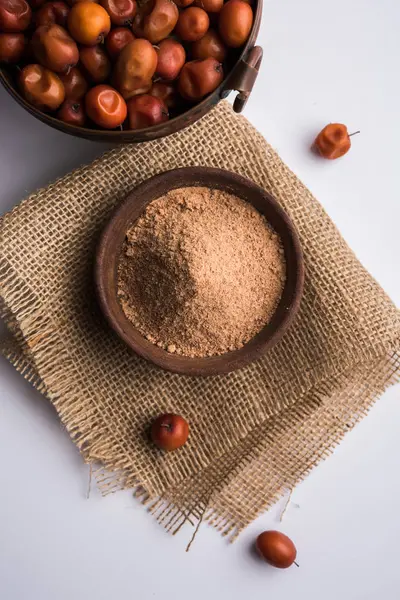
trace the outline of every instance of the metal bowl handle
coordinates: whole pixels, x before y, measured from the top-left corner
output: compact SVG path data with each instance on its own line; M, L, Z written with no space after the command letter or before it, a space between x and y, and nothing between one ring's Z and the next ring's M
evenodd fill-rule
M233 72L226 85L225 90L235 90L239 92L236 97L233 104L233 108L236 113L240 113L242 111L246 104L256 80L263 56L263 49L259 46L254 46L249 52L246 57L240 60Z

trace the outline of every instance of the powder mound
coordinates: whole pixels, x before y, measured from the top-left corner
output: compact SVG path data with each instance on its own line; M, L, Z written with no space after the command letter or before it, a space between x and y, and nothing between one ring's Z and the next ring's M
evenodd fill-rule
M127 233L118 268L118 293L122 307L127 317L147 339L171 352L193 357L219 355L239 348L257 334L272 317L281 296L285 279L285 263L281 241L263 216L248 203L235 196L222 191L199 187L190 187L173 190L149 204L143 214Z

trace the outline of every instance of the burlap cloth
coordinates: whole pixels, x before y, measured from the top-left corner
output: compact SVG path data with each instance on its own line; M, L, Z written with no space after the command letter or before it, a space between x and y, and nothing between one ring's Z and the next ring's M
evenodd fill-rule
M355 257L323 209L247 120L234 114L227 102L221 102L211 113L189 129L159 141L117 148L88 166L75 171L29 197L1 220L0 289L5 319L12 334L1 350L21 373L49 398L86 461L102 464L97 470L97 483L104 492L133 487L167 528L174 531L186 520L194 522L202 516L225 533L236 534L283 493L302 479L341 439L368 410L385 388L400 378L400 317L395 306ZM92 269L97 237L113 209L136 184L155 174L178 166L207 165L235 171L255 181L276 197L296 224L304 251L306 279L299 317L281 342L260 361L228 376L193 378L166 373L136 356L111 332L97 308L93 292ZM182 450L164 455L147 442L146 428L155 415L170 410L186 416L191 426L190 442Z

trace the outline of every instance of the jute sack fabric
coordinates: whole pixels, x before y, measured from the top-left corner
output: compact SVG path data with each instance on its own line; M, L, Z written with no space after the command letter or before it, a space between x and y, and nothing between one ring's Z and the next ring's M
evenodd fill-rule
M3 313L12 335L2 346L3 355L54 404L61 419L87 462L99 464L95 474L102 492L132 487L168 529L176 532L185 521L208 520L225 533L235 535L286 490L293 488L368 410L385 388L400 378L400 315L395 306L355 257L323 209L247 120L234 114L227 102L223 102L193 127L157 142L120 147L30 196L1 220L0 261L0 293ZM294 221L303 247L306 271L304 294L298 317L288 333L262 360L230 375L202 378L186 377L165 372L134 355L110 330L97 307L93 287L93 257L100 232L116 205L139 183L158 172L189 165L206 165L228 169L250 178L275 196ZM147 442L146 428L155 416L169 410L186 416L191 426L190 442L177 453L163 454Z

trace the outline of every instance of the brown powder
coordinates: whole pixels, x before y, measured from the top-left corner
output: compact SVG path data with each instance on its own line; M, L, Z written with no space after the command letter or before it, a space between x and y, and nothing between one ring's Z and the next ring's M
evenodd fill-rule
M128 318L148 340L171 352L194 357L217 355L240 348L264 327L272 317L282 293L285 277L285 263L280 239L259 212L248 203L235 196L218 190L196 187L189 187L171 191L148 205L144 213L128 231L118 270L118 292L123 310Z

